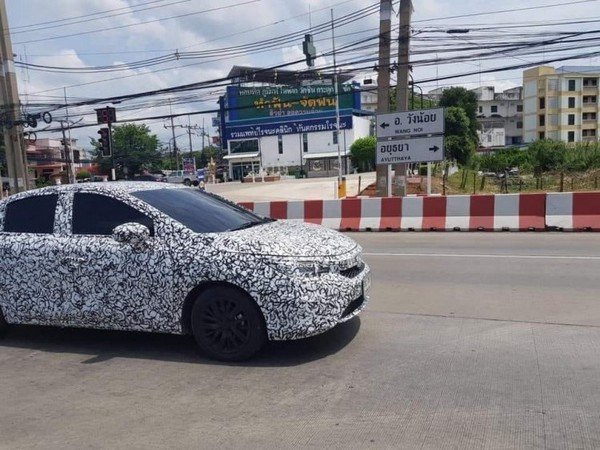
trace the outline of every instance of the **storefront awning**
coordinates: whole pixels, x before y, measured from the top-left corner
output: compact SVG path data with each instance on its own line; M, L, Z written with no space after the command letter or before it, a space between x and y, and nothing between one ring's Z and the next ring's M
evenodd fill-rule
M232 154L224 156L223 159L228 160L235 160L254 159L258 158L259 153L242 153L240 154Z
M312 159L333 158L337 158L339 153L335 152L325 152L323 153L309 153L303 154L303 160ZM350 155L348 154L344 154L342 151L341 156L342 157L346 157Z

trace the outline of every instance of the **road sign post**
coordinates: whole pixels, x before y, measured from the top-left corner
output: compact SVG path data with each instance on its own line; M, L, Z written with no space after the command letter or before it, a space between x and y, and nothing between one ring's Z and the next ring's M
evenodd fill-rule
M405 138L382 141L377 141L377 149L376 160L377 164L386 164L415 163L433 161L440 161L444 159L444 140L443 136L434 136L430 137Z
M433 108L435 109L417 110L377 115L377 137L382 138L442 134L444 133L444 108Z
M424 162L439 161L444 160L444 108L433 108L431 109L407 111L376 115L377 144L376 151L376 165L384 165L407 164Z

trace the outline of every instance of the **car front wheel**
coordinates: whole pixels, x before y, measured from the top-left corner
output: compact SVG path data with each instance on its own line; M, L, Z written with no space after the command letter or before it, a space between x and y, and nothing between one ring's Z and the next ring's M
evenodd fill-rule
M215 287L207 290L200 294L193 306L191 318L191 326L194 337L200 349L212 358L223 361L242 361L251 357L261 349L266 340L266 332L262 314L255 302L247 295L231 287Z

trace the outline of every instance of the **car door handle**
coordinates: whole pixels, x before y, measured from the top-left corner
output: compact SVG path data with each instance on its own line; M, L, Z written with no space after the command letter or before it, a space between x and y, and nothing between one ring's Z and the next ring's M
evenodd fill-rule
M67 257L62 260L63 265L64 264L73 265L80 265L86 262L86 259L82 257Z

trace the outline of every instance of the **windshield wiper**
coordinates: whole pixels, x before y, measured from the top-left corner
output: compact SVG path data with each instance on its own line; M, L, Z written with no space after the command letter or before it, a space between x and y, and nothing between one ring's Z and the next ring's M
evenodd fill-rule
M236 231L249 228L266 223L268 223L276 220L274 219L266 218L258 221L254 221L246 222L239 226L234 228L229 229L228 231Z

